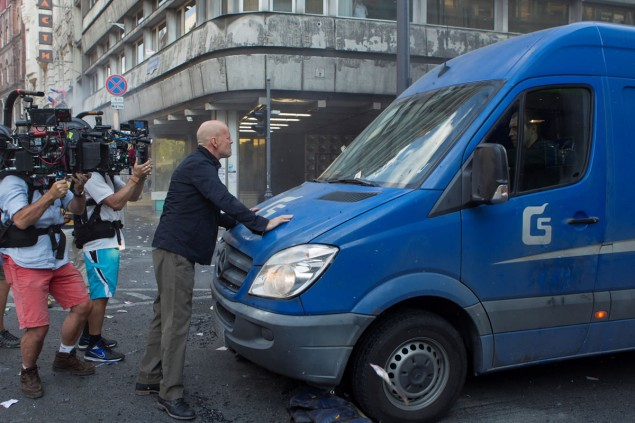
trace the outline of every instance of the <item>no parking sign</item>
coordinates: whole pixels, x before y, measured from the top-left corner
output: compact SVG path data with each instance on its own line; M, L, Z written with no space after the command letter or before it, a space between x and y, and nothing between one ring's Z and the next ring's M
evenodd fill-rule
M127 83L126 79L122 76L117 74L112 74L106 79L105 86L106 90L113 96L122 96L126 93L127 89Z

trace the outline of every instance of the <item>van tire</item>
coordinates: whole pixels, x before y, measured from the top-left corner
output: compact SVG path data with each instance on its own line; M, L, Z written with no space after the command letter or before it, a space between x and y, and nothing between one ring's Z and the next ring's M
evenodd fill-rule
M418 422L433 421L447 413L459 396L466 378L467 364L465 347L460 335L447 321L435 314L419 310L408 310L387 317L377 322L361 340L352 359L350 377L350 386L353 396L362 410L375 422ZM392 389L381 379L370 365L371 363L383 368L397 387ZM408 403L401 399L404 395L408 398Z

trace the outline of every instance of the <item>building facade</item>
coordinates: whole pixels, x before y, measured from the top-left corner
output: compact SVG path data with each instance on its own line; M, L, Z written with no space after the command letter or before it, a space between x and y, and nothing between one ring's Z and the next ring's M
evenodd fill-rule
M223 164L223 177L231 190L250 206L262 200L267 188L266 138L253 130L249 114L265 105L269 90L271 103L270 170L271 189L275 195L304 181L316 178L347 144L397 96L397 6L403 1L409 5L409 74L412 81L449 58L524 33L583 20L598 20L634 25L635 4L633 0L593 1L571 0L155 0L57 0L48 11L41 6L48 1L38 0L34 14L26 12L27 45L35 47L36 64L26 66L26 89L46 89L51 104L67 103L76 114L82 111L103 111L103 121L114 126L131 119L148 119L154 140L152 151L155 167L152 184L154 198L160 204L175 165L196 146L195 132L202 121L213 118L227 122L234 139L234 155ZM52 55L43 62L39 52L47 46L29 35L33 22L27 18L52 13ZM112 75L125 77L125 94L114 100L106 85Z
M4 110L5 100L10 93L15 90L24 87L25 61L26 61L24 45L25 45L24 34L25 32L21 14L22 0L13 1L9 0L0 0L0 105L2 110ZM14 111L13 117L19 116L19 111Z

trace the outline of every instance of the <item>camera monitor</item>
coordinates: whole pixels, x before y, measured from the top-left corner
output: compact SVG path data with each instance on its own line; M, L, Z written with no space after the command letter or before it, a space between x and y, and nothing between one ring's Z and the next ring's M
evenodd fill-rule
M73 119L69 109L52 109L48 108L38 109L34 108L29 111L29 113L31 120L31 124L34 126L58 126L60 122L69 122Z

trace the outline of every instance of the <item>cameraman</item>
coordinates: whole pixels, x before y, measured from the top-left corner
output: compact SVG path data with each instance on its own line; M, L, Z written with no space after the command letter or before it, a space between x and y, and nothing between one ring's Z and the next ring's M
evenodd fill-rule
M84 186L89 177L79 173L72 177L74 188L71 192L65 179L49 183L48 177L35 181L16 175L6 175L0 183L0 208L2 212L3 233L0 251L3 255L6 278L13 293L19 325L26 329L21 342L22 369L20 374L21 390L26 398L40 398L44 393L38 372L37 361L50 325L50 318L47 305L47 297L50 292L63 309L70 309L61 327L61 344L53 363L53 371L70 372L75 375L89 375L95 372L94 364L82 361L76 357L75 345L91 308L91 303L82 277L66 256L65 238L61 229L64 222L63 208L75 213L82 213L85 207Z
M79 350L85 350L84 360L96 362L118 362L125 358L124 354L114 350L118 342L102 337L102 327L108 300L114 296L117 287L120 258L120 252L125 246L123 236L120 212L128 201L137 201L140 197L147 177L152 169L152 162L149 160L142 164L134 163L132 176L125 182L118 176L114 176L95 171L85 186L87 197L86 213L79 219L75 218L75 240L77 247L83 248L88 285L93 306L79 343Z

